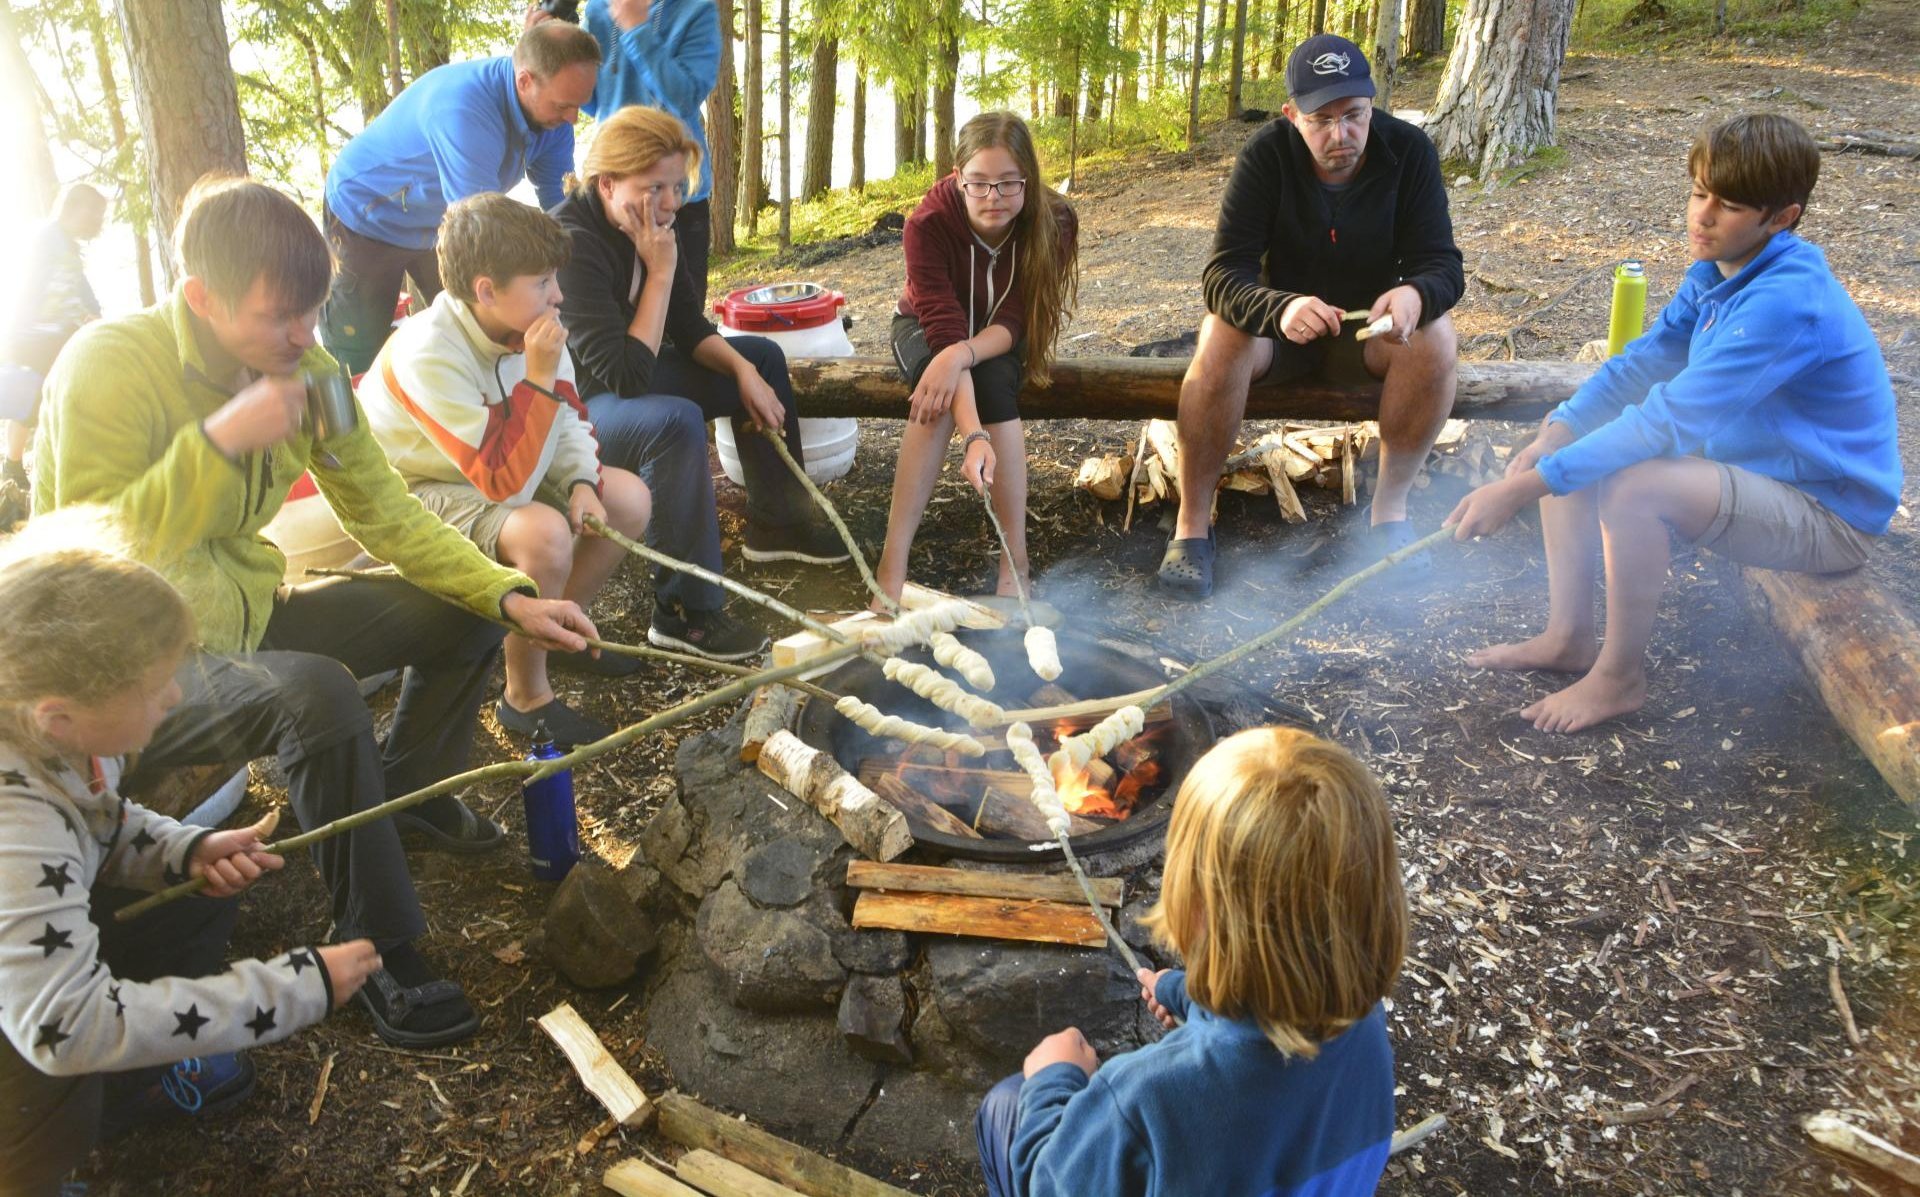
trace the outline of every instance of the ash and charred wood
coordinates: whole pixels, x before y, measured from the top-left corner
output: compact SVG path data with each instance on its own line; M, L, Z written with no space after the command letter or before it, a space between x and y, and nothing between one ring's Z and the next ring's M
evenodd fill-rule
M1044 817L1027 796L1012 794L992 786L983 793L974 826L988 837L1036 841L1051 841L1054 837ZM1099 829L1101 825L1079 816L1069 814L1070 835L1083 835Z
M879 1181L758 1128L711 1109L684 1094L672 1091L658 1098L658 1130L667 1138L687 1148L709 1150L812 1197L913 1197L905 1191Z
M882 774L867 782L872 789L897 810L919 820L933 831L960 838L981 839L980 835L961 818L916 790L899 777L891 774ZM851 864L871 863L855 861Z
M1053 385L1044 389L1026 388L1019 397L1023 419L1073 418L1127 420L1176 417L1179 388L1189 361L1176 358L1089 357L1060 359L1052 369ZM1501 362L1461 361L1457 367L1454 416L1534 421L1565 399L1596 369L1592 364L1536 361ZM802 416L846 416L906 418L908 392L890 358L794 358L789 365ZM1378 416L1379 386L1342 386L1307 380L1280 384L1258 383L1249 392L1246 417L1257 419L1367 420Z
M852 888L1014 899L1046 900L1073 903L1081 901L1082 892L1075 880L1069 876L1002 873L929 866L878 863L866 861L849 862L846 883ZM1124 882L1118 878L1099 878L1090 883L1101 905L1116 909L1124 904Z
M875 860L889 861L911 848L914 841L904 815L839 766L832 758L784 729L773 734L762 747L757 763L759 770L831 821L854 849Z
M1104 929L1085 904L930 893L914 893L866 890L857 899L851 921L856 929L879 929L1096 947L1107 943Z

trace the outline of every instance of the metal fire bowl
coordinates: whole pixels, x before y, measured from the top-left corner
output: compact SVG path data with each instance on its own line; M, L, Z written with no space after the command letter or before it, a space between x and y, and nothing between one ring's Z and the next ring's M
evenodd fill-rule
M1108 852L1163 833L1176 791L1190 767L1214 742L1214 724L1205 706L1183 693L1174 697L1172 724L1160 746L1159 759L1167 771L1164 789L1127 818L1070 840L1077 854ZM1078 697L1087 699L1148 689L1167 680L1151 662L1155 656L1140 646L1056 628L1063 673L1057 681ZM856 657L818 680L835 693L855 695L887 712L920 723L966 731L963 722L900 685L887 680L875 663ZM1028 667L1021 630L975 631L957 630L962 641L988 658L998 683L990 697L1012 710L1029 705L1025 698L1044 683ZM805 742L830 754L851 773L863 758L888 754L890 742L866 733L822 701L812 700L805 707L796 732ZM937 832L909 814L909 823L917 843L955 857L1002 863L1034 863L1058 860L1063 855L1056 842L1003 839L970 839ZM920 649L902 655L933 666L930 652Z

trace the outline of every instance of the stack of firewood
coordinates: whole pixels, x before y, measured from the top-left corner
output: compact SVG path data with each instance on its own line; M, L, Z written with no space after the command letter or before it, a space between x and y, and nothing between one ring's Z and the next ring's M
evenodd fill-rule
M1306 486L1339 492L1342 504L1356 504L1359 494L1372 488L1379 450L1379 424L1371 422L1329 425L1281 424L1237 445L1228 458L1214 499L1217 507L1219 490L1274 496L1285 521L1303 523L1307 516L1296 488ZM1152 420L1144 427L1135 454L1108 454L1083 461L1074 484L1102 500L1114 501L1129 496L1128 523L1134 506L1180 498L1177 432L1172 421ZM1422 488L1431 484L1431 472L1460 478L1471 487L1499 478L1508 449L1494 445L1484 425L1449 419L1415 485Z

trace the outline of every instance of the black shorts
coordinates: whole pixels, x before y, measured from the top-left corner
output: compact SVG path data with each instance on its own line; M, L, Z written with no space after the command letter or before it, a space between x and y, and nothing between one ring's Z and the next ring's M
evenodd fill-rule
M1268 338L1273 346L1273 358L1269 371L1255 382L1287 382L1310 378L1321 378L1328 382L1361 385L1378 381L1366 369L1364 357L1365 344L1355 339L1353 327L1343 327L1340 336L1332 338L1322 337L1302 345L1283 338Z
M1024 344L1016 344L1009 353L981 361L971 368L978 416L983 426L1020 419L1017 401L1024 365ZM918 321L913 317L895 313L890 332L894 357L904 379L910 387L917 385L934 354Z

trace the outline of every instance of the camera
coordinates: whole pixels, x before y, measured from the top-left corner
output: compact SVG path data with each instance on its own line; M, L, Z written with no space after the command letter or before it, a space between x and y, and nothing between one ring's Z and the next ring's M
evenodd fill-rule
M554 18L572 23L579 24L579 0L540 0L538 7Z
M306 372L303 376L306 395L306 421L315 441L324 443L353 432L359 426L358 412L351 383L342 372L328 370Z

